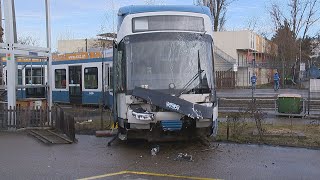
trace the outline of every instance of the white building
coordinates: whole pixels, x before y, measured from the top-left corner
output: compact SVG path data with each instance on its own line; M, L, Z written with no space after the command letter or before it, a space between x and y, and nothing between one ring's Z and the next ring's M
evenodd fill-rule
M274 58L276 54L277 46L270 41L259 35L251 31L247 30L242 31L234 31L214 32L214 42L216 47L215 56L216 62L215 66L217 71L225 71L232 70L232 66L237 66L236 79L236 86L246 87L251 85L250 78L254 72L258 77L257 84L265 84L271 82L271 77L274 71L266 66L270 60Z
M97 51L97 48L101 48L102 46L101 42L102 42L103 41L97 38L96 38L94 39L82 39L64 40L58 40L58 47L57 49L58 53L63 54L67 53L84 52ZM110 40L103 40L106 44L105 43L106 48L108 48L112 47L112 41Z

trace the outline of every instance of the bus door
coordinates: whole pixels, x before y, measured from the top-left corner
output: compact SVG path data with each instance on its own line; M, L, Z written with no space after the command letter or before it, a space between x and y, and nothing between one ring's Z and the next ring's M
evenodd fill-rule
M104 85L105 99L105 103L110 107L112 106L113 98L113 83L112 68L112 64L110 63L105 63L104 68Z
M80 66L69 66L69 99L71 104L81 104L82 102L82 67Z

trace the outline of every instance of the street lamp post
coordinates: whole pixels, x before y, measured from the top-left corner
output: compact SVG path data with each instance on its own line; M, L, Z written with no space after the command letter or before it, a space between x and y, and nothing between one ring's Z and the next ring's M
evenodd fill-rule
M102 53L102 95L103 93L102 100L101 115L101 129L102 131L104 126L103 117L103 112L105 105L105 73L107 73L103 70L105 70L104 64L105 56L105 42L106 41L102 40L102 46L103 44Z
M254 104L254 91L253 82L251 81L251 84L252 88L251 86L252 92L252 101ZM252 59L253 72L252 77L255 73L255 59ZM249 78L251 79L251 77Z

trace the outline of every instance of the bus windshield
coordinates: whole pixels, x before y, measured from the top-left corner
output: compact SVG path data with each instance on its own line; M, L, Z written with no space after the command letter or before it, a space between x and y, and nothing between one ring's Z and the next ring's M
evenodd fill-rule
M123 39L127 64L127 90L131 90L137 87L143 87L156 90L166 90L170 89L178 93L180 92L187 93L194 89L202 89L209 91L213 86L213 74L212 39L209 35L199 34L198 33L174 32L167 33L163 32L157 33L148 33L128 36ZM198 74L198 78L190 82L190 81Z

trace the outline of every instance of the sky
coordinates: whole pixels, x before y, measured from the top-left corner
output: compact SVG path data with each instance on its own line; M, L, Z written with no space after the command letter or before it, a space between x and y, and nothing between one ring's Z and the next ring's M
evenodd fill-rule
M61 39L73 39L94 38L97 34L105 32L112 32L115 28L117 19L115 16L119 8L120 7L128 5L141 5L146 4L146 0L51 0L51 20L52 42L53 51L57 46L57 41ZM46 42L45 29L45 7L44 0L15 0L16 12L17 30L18 38L30 36L36 40L40 46L45 46ZM272 24L268 18L268 14L266 8L269 0L237 0L228 7L226 29L229 30L238 30L246 28L249 21L256 20L258 28L257 31L267 31L272 35ZM169 5L193 5L195 0L149 0L157 3Z

